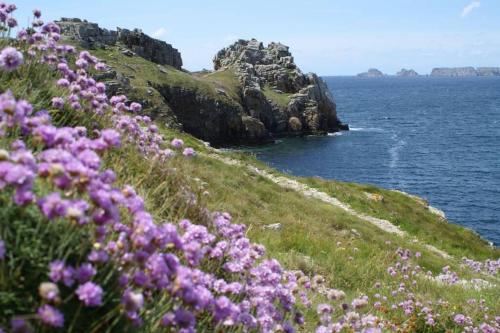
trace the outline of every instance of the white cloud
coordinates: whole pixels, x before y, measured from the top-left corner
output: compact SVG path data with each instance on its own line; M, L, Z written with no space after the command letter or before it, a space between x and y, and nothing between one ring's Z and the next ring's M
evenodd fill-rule
M161 39L167 35L168 34L168 30L166 29L167 28L161 27L152 33L152 37L159 39Z
M473 1L464 7L461 14L462 18L464 18L470 14L474 9L479 8L481 4L480 1L481 0L473 0Z

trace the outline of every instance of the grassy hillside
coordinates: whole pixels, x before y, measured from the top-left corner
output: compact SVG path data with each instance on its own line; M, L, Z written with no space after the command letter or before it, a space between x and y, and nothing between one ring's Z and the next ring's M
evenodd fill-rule
M332 330L331 325L349 320L366 328L372 326L408 332L415 331L428 332L461 331L464 327L454 319L459 314L470 316L471 326L478 327L486 321L485 314L492 318L500 313L498 298L500 290L498 273L475 272L462 262L462 256L481 261L500 258L500 250L491 247L474 233L443 221L419 201L398 193L369 186L308 178L295 179L334 196L360 212L390 221L408 233L403 237L389 233L341 209L282 187L253 171L249 166L264 169L275 175L281 175L247 155L212 150L194 138L158 123L158 133L166 139L160 144L164 149L173 138L182 138L185 144L195 148L198 156L188 159L179 154L165 161L143 153L136 139L100 153L101 170L112 169L117 176L113 186L119 189L132 185L157 226L167 221L179 226L184 218L215 233L210 211L230 212L233 223L247 225L245 237L266 247L265 259L275 258L288 270L301 270L304 275L298 287L291 288L298 301L292 306L305 313L305 325L296 325L299 331L311 333L317 326ZM84 307L71 288L59 282L61 300L40 299L39 284L47 280L49 263L57 257L75 265L85 264L89 251L101 251L100 224L75 228L75 221L63 216L53 220L45 217L35 203L25 207L13 204L11 187L3 187L0 197L0 239L4 241L6 256L0 262L0 314L0 327L8 328L12 317L19 316L41 331L40 314L35 314L37 307L46 303L59 308L65 315L64 332L178 331L183 324L179 318L162 326L165 312L180 310L175 293L185 280L177 278L173 288L157 292L136 283L128 282L135 292L141 291L147 301L136 311L143 323L131 318L125 319L129 304L125 302L119 274L137 264L111 260L101 265L93 280L105 289L102 307ZM36 110L49 109L55 126L84 126L96 141L100 137L92 131L114 126L115 119L111 111L101 114L75 109L67 104L60 110L53 107L52 98L62 96L68 99L69 91L54 84L62 75L49 66L31 60L14 71L0 71L0 92L11 90L16 99L26 99ZM236 98L235 79L229 72L217 72L198 78L166 66L161 68L139 57L127 57L112 49L96 51L96 55L128 76L133 84L132 100L162 103L161 96L148 93L150 82L166 82L191 89L199 89L218 98ZM200 311L191 304L181 303L196 316L196 326L189 327L198 331L243 332L242 325L217 322L215 304ZM231 274L224 270L228 255L220 262L207 258L196 268L230 282L252 281L253 271ZM15 139L23 138L36 157L47 149L36 135L30 136L14 126L0 140L0 148L8 152ZM41 197L54 189L54 183L36 178L35 193ZM89 200L90 193L67 189L60 195ZM121 209L119 213L127 227L135 224L129 210ZM319 315L315 305L328 303L335 309L333 319L326 318L330 310L323 304ZM346 295L344 301L335 300L331 288L343 290ZM166 247L162 253L174 253L189 267L181 251ZM247 293L229 296L235 304L248 297ZM447 258L428 248L427 243L452 256ZM280 324L292 318L275 316L270 321ZM237 164L225 163L212 154L236 160ZM10 109L2 106L2 120L8 119ZM265 315L254 309L251 313L264 321ZM276 325L271 331L292 331ZM229 97L216 92L221 86ZM139 258L150 249L134 253ZM440 273L444 275L444 282L436 281ZM344 332L354 329L345 323ZM25 46L11 41L20 50ZM375 200L366 193L378 195ZM302 298L306 294L312 304ZM370 301L364 305L363 295ZM1 50L8 44L3 40Z
M110 68L130 80L131 91L129 93L130 98L144 101L146 109L157 108L168 112L168 107L160 93L153 87L166 85L174 87L179 87L196 92L200 95L209 97L227 103L236 103L240 100L239 93L239 85L236 78L233 73L229 70L215 72L200 76L188 73L167 65L158 65L137 56L128 56L121 53L119 47L108 47L105 49L99 49L92 51L95 55L107 63Z

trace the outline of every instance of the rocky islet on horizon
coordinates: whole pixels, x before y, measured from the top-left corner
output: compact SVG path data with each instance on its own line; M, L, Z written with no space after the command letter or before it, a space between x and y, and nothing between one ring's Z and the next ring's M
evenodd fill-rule
M375 68L371 68L366 72L365 72L357 74L358 77L382 77L387 76L379 70Z
M488 76L500 76L500 67L479 67L475 68L470 66L466 67L443 67L433 68L430 75L422 75L418 73L412 69L406 69L404 68L395 74L395 76L402 77L432 76L433 77L470 77L481 76L479 77ZM381 77L390 76L383 73L377 69L370 69L367 71L356 75L359 77Z
M407 69L403 68L396 74L396 76L407 77L415 77L420 75L414 70L412 69Z
M454 67L452 68L443 67L439 68L434 68L429 76L442 77L463 77L484 76L500 76L500 67L476 67L478 68L470 67Z

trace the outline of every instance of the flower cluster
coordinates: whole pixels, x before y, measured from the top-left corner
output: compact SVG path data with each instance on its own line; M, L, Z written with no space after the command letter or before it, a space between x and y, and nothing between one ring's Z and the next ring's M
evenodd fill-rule
M18 26L17 20L12 16L12 14L17 8L18 7L14 4L8 4L1 2L0 3L0 32L2 33L2 37L8 36L8 31L9 33L10 29L14 28Z
M496 276L497 274L500 270L500 258L496 260L493 260L489 259L483 262L476 261L468 258L463 258L463 264L473 270L474 272L479 273L483 273L489 275Z

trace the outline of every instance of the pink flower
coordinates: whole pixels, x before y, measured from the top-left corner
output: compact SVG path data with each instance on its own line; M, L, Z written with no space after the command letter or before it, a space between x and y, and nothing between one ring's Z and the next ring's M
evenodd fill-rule
M64 106L64 99L60 97L54 97L52 100L52 106L57 109L62 109Z
M184 144L183 140L175 138L171 141L171 146L175 148L181 148Z
M79 300L83 302L86 306L91 307L96 307L102 305L102 296L103 292L102 288L98 285L91 282L86 282L78 287L75 293L77 294Z
M183 154L184 156L189 157L196 156L196 153L194 149L189 147L184 149Z
M130 111L131 111L135 113L139 113L142 109L142 105L138 103L134 102L130 104Z
M3 70L8 71L12 71L16 69L21 65L22 65L24 60L23 57L22 53L20 52L16 49L12 47L5 47L0 53L0 66Z
M42 322L46 325L53 327L63 327L64 323L64 317L62 313L60 311L49 305L44 305L39 308L37 312L38 316Z

